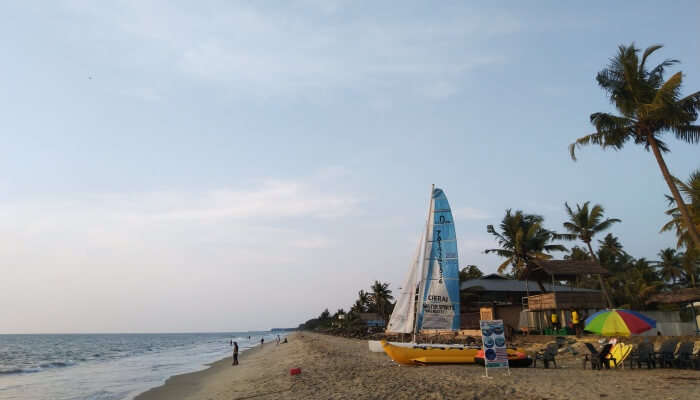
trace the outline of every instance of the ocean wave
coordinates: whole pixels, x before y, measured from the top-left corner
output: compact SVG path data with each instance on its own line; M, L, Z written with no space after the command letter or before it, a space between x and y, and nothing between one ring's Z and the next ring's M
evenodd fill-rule
M45 363L40 364L40 368L58 368L71 366L77 364L72 360L68 360L66 361L57 361Z
M20 374L25 373L31 373L40 372L41 368L36 367L32 367L30 368L16 368L4 369L0 369L0 375Z

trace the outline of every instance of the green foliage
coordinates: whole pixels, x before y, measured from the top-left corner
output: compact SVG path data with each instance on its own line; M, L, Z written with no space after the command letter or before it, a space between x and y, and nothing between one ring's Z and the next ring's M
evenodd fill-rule
M469 265L463 268L459 273L459 278L461 282L474 279L478 279L484 275L482 271L475 265Z
M570 219L563 223L564 228L570 233L562 236L564 239L571 240L579 239L589 245L594 235L610 228L615 223L621 222L621 220L614 218L610 218L604 219L604 209L601 205L596 204L591 208L589 208L590 201L587 201L581 205L577 204L575 212L565 201L565 208Z
M590 260L592 258L590 254L586 249L576 246L575 246L570 250L570 254L564 256L563 258L567 260L577 260L581 261Z
M646 68L648 57L661 48L661 44L646 48L640 60L638 56L639 50L632 44L628 46L619 46L617 55L611 59L609 65L598 73L596 77L597 83L607 94L610 100L618 110L619 115L600 112L590 114L590 120L595 128L595 132L580 138L570 145L570 156L576 161L575 151L578 147L589 145L599 145L602 149L612 148L619 151L629 141L643 146L647 150L652 150L663 175L679 208L678 218L683 219L690 238L696 247L700 247L700 237L689 211L685 205L663 158L663 153L669 151L665 142L660 139L663 134L670 132L679 140L693 144L700 142L700 126L692 124L697 120L700 109L700 91L681 97L682 73L677 72L664 82L665 69L678 63L678 60L668 59L651 69Z
M606 148L620 149L629 141L643 145L648 149L651 144L649 140L655 140L661 150L665 152L669 150L659 136L667 132L672 132L677 139L690 143L698 143L700 139L700 126L691 124L697 120L700 107L700 91L681 98L682 73L678 72L666 81L662 78L666 68L679 62L669 58L650 70L646 68L647 57L663 46L657 45L647 48L640 61L638 54L640 50L632 44L628 46L619 46L617 55L611 59L608 67L600 71L596 77L598 84L607 94L621 115L614 115L600 112L591 114L590 119L595 128L596 132L578 139L570 147L571 158L576 159L575 151L578 147L593 144Z
M696 230L700 230L700 168L691 173L687 181L685 182L675 177L673 179L683 196L691 217L692 222L695 226ZM672 218L661 228L661 232L674 231L678 239L677 248L682 248L691 249L695 247L688 231L688 226L685 220L682 216L674 198L671 196L665 195L671 208L665 213Z
M498 272L504 272L509 265L517 277L521 273L530 259L548 259L552 257L548 253L555 251L568 251L565 247L559 244L551 244L552 241L562 237L555 232L545 229L542 225L544 218L538 215L525 214L520 210L513 212L509 208L499 226L500 232L491 225L487 225L487 232L494 236L500 248L486 249L485 253L494 253L506 259L498 268Z
M662 250L657 254L660 260L654 263L657 268L658 268L660 276L664 282L672 286L678 283L678 281L682 278L683 272L681 265L682 253L677 253L675 249L667 248Z
M391 301L394 299L388 283L382 283L376 280L371 287L372 292L371 295L371 300L376 311L382 316L385 321L388 321L389 311L390 313Z

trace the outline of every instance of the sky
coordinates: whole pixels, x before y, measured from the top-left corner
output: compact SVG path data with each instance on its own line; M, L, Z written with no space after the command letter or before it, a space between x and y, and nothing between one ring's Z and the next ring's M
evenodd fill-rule
M666 45L651 61L680 58L685 93L700 90L700 3L682 0L660 8L658 2L565 4L558 2L401 2L313 0L299 1L132 1L28 1L0 3L0 262L0 333L241 331L295 326L327 309L349 308L360 291L379 279L396 290L402 282L424 223L432 183L445 190L454 212L462 267L473 263L492 273L503 260L482 250L496 246L485 225L498 223L508 207L545 216L545 227L562 231L565 203L602 203L608 216L623 220L611 229L632 256L653 259L659 250L675 244L673 234L660 234L668 190L652 154L631 145L618 152L591 147L580 150L574 163L566 148L574 139L592 132L590 113L614 110L594 79L620 44ZM672 173L685 179L700 163L700 147L667 138L671 152L665 156Z

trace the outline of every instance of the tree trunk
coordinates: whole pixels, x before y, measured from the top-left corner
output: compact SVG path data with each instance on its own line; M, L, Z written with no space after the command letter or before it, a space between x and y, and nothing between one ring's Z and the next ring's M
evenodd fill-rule
M608 306L608 308L612 309L613 308L613 304L607 292L607 290L604 284L601 274L597 274L600 286ZM599 263L599 262L593 250L589 240L586 243L588 247L590 253L593 260Z
M646 136L660 168L663 176L666 181L684 220L686 222L688 231L694 243L696 248L700 249L700 239L693 223L686 205L684 202L668 169L656 142L655 138L650 134Z

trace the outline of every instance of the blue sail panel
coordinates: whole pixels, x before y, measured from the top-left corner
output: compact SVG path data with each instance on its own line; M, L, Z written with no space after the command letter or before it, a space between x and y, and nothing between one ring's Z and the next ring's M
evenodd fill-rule
M459 307L459 276L457 243L454 221L448 201L444 192L436 187L432 194L432 204L428 229L432 230L428 237L424 262L424 287L417 322L418 329L434 329L457 330L460 324L459 318L460 314Z

